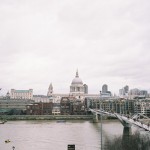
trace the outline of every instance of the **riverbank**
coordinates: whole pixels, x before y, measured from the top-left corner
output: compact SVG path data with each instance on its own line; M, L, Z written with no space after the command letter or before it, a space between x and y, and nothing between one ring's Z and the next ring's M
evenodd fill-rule
M93 119L93 115L1 115L0 118L0 120L91 120Z
M93 120L93 115L0 115L0 120ZM104 121L105 120L115 119L117 118L107 116L103 116Z

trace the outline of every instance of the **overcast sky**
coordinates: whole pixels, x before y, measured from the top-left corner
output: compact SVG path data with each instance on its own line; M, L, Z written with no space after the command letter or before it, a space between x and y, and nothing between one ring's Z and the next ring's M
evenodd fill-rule
M83 82L89 86L89 93L94 93L98 94L103 84L107 84L110 92L118 94L118 90L128 84L130 89L137 88L150 91L150 7L150 0L12 0L0 0L0 86L2 89L0 93L4 94L11 89L27 89L32 88L35 94L46 94L50 83L52 82L54 90L54 93L69 93L69 88L78 67L79 75Z

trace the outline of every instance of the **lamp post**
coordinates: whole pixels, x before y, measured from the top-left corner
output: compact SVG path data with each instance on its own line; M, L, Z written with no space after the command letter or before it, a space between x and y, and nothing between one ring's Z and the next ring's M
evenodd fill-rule
M15 150L15 147L13 145L12 149Z
M101 138L101 150L102 150L102 114L101 112L100 121L100 126ZM101 100L100 107L100 112L102 109L102 103L101 94L101 90L100 93L100 102Z

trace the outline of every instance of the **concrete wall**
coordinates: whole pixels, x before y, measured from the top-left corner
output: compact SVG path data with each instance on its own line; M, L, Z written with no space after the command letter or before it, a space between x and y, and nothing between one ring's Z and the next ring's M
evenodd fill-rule
M91 120L93 119L93 115L1 115L0 118L0 120Z

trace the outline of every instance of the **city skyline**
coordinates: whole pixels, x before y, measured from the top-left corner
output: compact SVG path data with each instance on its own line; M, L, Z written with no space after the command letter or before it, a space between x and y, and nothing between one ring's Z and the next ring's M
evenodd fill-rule
M46 94L50 83L52 83L54 88L54 93L69 93L69 87L77 69L79 70L79 75L83 82L83 83L88 85L89 93L93 93L98 94L101 89L103 84L107 84L110 92L118 94L120 89L126 85L128 85L130 89L137 88L150 92L150 68L149 70L150 58L149 44L150 39L149 35L150 29L150 20L149 16L150 10L150 2L145 0L143 1L136 0L118 1L120 0L108 1L87 1L83 0L71 1L67 0L61 1L38 0L28 1L20 1L14 0L13 2L9 1L0 1L0 69L0 88L2 88L0 95L5 93L11 89L33 89L34 94Z
M115 92L110 94L114 95L113 94L117 95L121 95L120 94L119 90L122 89L123 89L127 86L128 86L129 90L128 93L131 89L132 90L136 89L143 90L145 89L137 88L135 87L130 89L128 85L124 85L126 86L124 87L123 87L119 89L118 88L118 93L116 92L115 94ZM101 94L99 93L104 92L103 91L104 86L107 86L107 91L109 87L107 84L103 84L98 92L98 93L88 93L91 94ZM48 95L45 93L34 93L33 91L33 94L36 95ZM68 94L69 95L70 95L70 91L66 92L61 92L63 93L62 94ZM53 85L52 82L48 85L51 86L52 86L53 89ZM56 91L56 92L53 93L55 94L61 94L60 93ZM29 90L27 89L15 89L18 90ZM13 89L12 87L11 89L6 92L10 92L11 90L12 89ZM4 93L0 95L4 95L3 96L7 93L2 92ZM49 86L47 89L47 93L49 90ZM81 81L83 80L79 77L81 76L77 76L81 79ZM34 92L34 89L32 88L30 88L32 90L33 89ZM0 88L1 91L3 89L1 88ZM74 79L75 78L73 78L72 83ZM83 85L85 84L87 83L83 83ZM107 92L111 92L113 91L109 91Z

